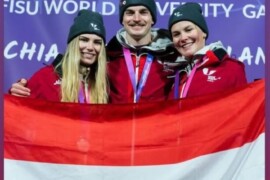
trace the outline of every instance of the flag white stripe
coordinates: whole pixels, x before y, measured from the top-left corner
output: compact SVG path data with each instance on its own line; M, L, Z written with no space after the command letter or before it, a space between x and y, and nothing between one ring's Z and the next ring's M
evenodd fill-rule
M264 148L265 140L265 135L263 132L256 140L241 147L216 153L202 156L182 163L166 165L144 166L95 166L75 165L43 163L5 159L4 160L4 173L5 180L72 180L76 179L79 180L177 180L181 179L186 180L264 180L265 160L265 152Z

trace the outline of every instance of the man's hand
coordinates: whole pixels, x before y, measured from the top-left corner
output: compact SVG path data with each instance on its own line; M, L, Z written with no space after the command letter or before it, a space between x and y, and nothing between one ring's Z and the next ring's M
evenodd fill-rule
M30 96L30 89L26 87L25 87L27 83L27 80L25 79L21 79L19 82L13 83L11 88L10 90L10 94L16 96L22 97L26 97Z

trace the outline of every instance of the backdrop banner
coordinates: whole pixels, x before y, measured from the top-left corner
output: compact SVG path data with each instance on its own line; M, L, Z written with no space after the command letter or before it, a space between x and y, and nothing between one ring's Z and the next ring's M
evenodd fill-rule
M46 64L50 64L56 55L65 51L69 28L73 20L79 9L89 9L99 12L104 15L104 19L107 30L107 41L122 27L119 21L118 6L119 0L4 0L4 77L4 92L7 92L13 82L15 82L21 78L29 78L33 73ZM209 28L209 36L207 43L221 40L230 55L245 63L248 80L250 83L255 79L264 78L265 54L265 9L264 0L226 0L217 2L213 2L209 0L199 0L198 2L202 5L203 13L206 18ZM167 0L156 0L157 10L157 24L153 27L167 28L168 20L169 16L178 5L191 1Z

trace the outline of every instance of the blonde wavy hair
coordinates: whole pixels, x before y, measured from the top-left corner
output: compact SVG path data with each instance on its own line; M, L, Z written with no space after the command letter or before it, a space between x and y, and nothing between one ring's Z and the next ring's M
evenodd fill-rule
M80 89L81 77L80 72L86 70L86 67L83 69L80 64L80 60L81 56L79 48L79 36L71 41L68 45L65 53L61 62L58 66L61 65L62 67L61 97L61 102L78 102L79 93ZM89 92L89 102L93 104L101 104L108 103L108 84L106 58L106 52L104 43L102 40L101 49L98 56L97 61L93 65L93 67L91 67L89 76L87 78L87 82L90 87Z

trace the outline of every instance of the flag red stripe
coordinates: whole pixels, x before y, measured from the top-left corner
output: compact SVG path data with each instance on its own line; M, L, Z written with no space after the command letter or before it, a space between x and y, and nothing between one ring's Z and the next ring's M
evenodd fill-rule
M70 103L55 103L38 100L14 97L5 95L4 114L5 118L4 153L5 158L21 160L57 163L74 164L103 165L152 165L178 163L203 155L238 147L255 140L265 130L264 87L264 81L258 81L236 91L228 91L218 94L176 101L130 105L86 105Z

